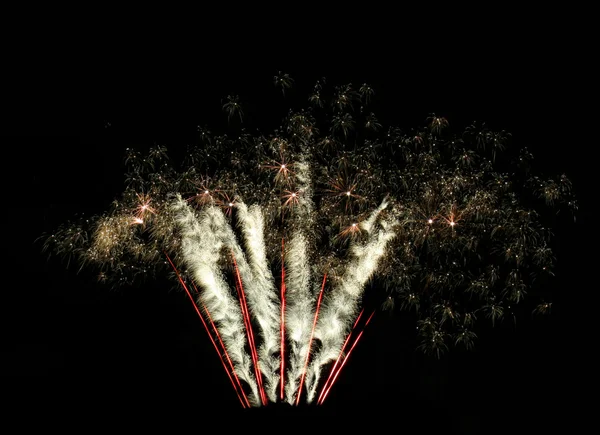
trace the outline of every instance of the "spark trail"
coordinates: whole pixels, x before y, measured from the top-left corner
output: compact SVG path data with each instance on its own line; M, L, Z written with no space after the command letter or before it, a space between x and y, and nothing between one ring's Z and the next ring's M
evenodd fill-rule
M217 345L199 308L190 291L170 257L166 255L168 261L175 272L181 284L194 307L203 325L209 336L210 340L218 354L228 376L241 403L243 408L250 407L250 405L235 371L233 364L221 339L207 309L204 310L216 334L221 345L221 350ZM223 358L222 351L224 354L229 364L229 368L225 363Z
M321 394L320 394L318 399L318 403L322 401L323 394L327 391L330 384L333 376L337 371L338 366L344 355L345 350L353 332L361 318L364 312L363 308L356 319L351 331L347 336L346 340L345 340L339 355L335 362L327 379L325 383L322 388Z
M315 331L315 336L321 343L321 348L317 354L313 356L307 384L308 394L307 400L310 404L314 398L323 366L335 360L342 348L345 336L350 332L350 327L356 318L356 314L366 283L376 271L380 259L384 256L388 243L395 237L392 221L379 220L380 229L376 229L374 224L381 213L388 205L387 200L383 202L362 225L362 229L368 234L367 242L363 245L354 244L352 250L353 260L349 262L337 287L328 295L322 315Z
M296 405L298 405L300 401L301 394L308 365L313 341L314 333L317 324L318 316L321 304L323 293L325 286L327 278L327 274L324 274L323 280L320 292L318 298L315 311L313 324L310 337L308 344L308 351L306 355L306 359L304 364L304 368L301 376L300 385L299 384L296 400Z
M329 384L324 386L322 393L322 398L320 397L317 404L322 404L325 400L330 390L334 384L339 374L346 363L352 351L355 347L364 332L364 327L365 329L376 312L373 312L366 321L362 331L358 335L354 341L352 345L343 359L341 364L337 370L333 369L330 376L333 375Z
M250 315L248 312L248 305L246 301L246 298L238 267L234 256L232 255L236 276L236 287L239 296L241 309L244 320L246 332L253 362L259 391L263 405L266 405L266 399L263 387L262 376L260 370L252 326Z
M251 359L244 349L246 343L244 331L245 323L242 312L239 305L232 295L218 265L221 250L224 245L221 234L221 223L218 216L221 211L211 206L197 219L193 211L184 200L179 196L171 206L175 214L175 220L181 230L181 250L183 259L201 289L204 302L211 313L230 355L240 379L244 380L250 387L249 401L256 406L260 403L258 386L251 369Z
M281 301L280 336L281 341L280 352L280 400L284 400L285 382L285 311L286 307L285 300L286 296L285 279L284 254L284 240L282 237L281 274Z

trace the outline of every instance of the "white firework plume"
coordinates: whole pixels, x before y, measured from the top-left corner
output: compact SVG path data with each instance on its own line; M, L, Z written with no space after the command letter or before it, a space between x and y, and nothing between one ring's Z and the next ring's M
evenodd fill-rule
M310 337L315 306L315 300L312 286L314 282L309 255L309 244L307 236L314 224L312 216L313 210L311 178L309 166L304 157L295 166L299 195L295 218L300 224L294 227L295 231L291 234L285 255L285 267L287 272L285 278L286 298L288 302L285 315L285 328L290 341L289 366L287 377L286 400L292 404L296 398L306 359L309 353Z
M277 400L277 388L279 381L280 356L278 356L280 349L280 303L274 281L267 258L264 237L264 218L259 206L254 205L249 208L243 203L238 202L237 206L239 223L244 236L246 245L247 261L244 261L244 256L240 247L235 241L233 231L228 231L228 238L231 242L235 257L240 259L238 263L239 270L246 288L249 302L249 307L258 323L263 340L259 350L261 365L266 381L266 389L269 399L274 402Z
M319 315L314 335L321 343L321 349L313 356L307 379L308 402L312 402L315 396L322 369L325 365L337 359L341 351L346 336L350 333L350 329L356 317L363 292L366 284L376 271L389 243L395 235L392 229L395 223L390 220L380 220L380 228L374 229L376 219L387 205L385 200L362 225L362 229L367 233L367 241L363 244L354 243L351 247L351 258L347 264L337 284L327 296Z
M251 359L244 349L246 342L244 332L244 323L238 301L232 296L228 285L223 278L219 265L221 250L225 245L224 241L226 232L220 215L221 211L214 207L207 207L198 218L183 199L179 198L173 204L173 210L176 214L176 221L181 231L181 254L187 267L198 284L203 290L200 296L200 303L205 305L209 309L227 348L228 352L234 363L236 372L240 378L249 384L252 392L250 399L254 405L259 403L259 395L256 382L251 370Z
M307 238L300 233L293 236L288 244L286 266L287 273L285 282L287 306L285 320L285 329L290 342L290 358L287 379L286 398L289 403L294 402L309 346L315 300L311 288L311 269L307 252Z

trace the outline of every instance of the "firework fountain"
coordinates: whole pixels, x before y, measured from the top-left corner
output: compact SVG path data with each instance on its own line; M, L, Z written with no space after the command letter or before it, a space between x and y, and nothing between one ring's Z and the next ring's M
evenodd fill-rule
M405 131L395 128L384 129L368 108L374 90L369 86L336 86L328 94L324 81L318 81L304 109L289 112L281 126L270 135L250 135L241 130L234 138L200 129L198 145L189 149L183 162L170 162L165 147L157 146L144 153L128 149L126 190L106 214L67 224L46 238L46 247L57 254L75 255L82 264L97 267L100 279L123 285L161 273L171 274L192 301L243 407L263 406L273 402L322 404L375 312L363 303L365 288L375 288L384 308L414 309L419 313L418 330L423 350L440 355L450 344L470 347L475 339L474 325L481 318L495 322L524 299L536 277L551 275L553 260L548 231L536 202L577 208L567 177L542 178L531 173L532 156L525 148L509 156L502 152L511 144L510 133L490 131L485 125L471 125L459 134L451 133L446 119L432 115L423 127ZM231 120L244 119L239 98L230 96L223 107ZM284 90L292 85L289 75L279 75L274 82ZM536 312L550 311L550 299L536 301Z

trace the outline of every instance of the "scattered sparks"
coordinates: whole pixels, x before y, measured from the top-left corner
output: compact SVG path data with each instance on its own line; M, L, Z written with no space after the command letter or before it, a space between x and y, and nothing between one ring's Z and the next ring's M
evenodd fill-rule
M535 175L523 164L532 160L528 153L521 153L514 168L499 170L495 165L497 154L510 149L510 134L474 124L457 135L451 133L446 117L431 115L424 127L403 132L392 127L383 132L373 113L364 109L372 99L373 89L365 83L357 91L350 85L334 87L334 95L328 100L321 80L308 100L316 111L289 112L282 127L270 135L214 135L204 129L180 168L167 159L165 147L154 147L145 155L129 149L126 162L130 169L124 193L103 216L65 225L46 239L45 247L99 269L97 279L123 286L160 273L173 273L188 295L208 333L243 408L281 401L297 406L303 398L322 405L374 313L358 328L367 303L364 295L368 282L381 299L376 306L417 310L419 317L417 330L423 351L438 355L450 345L473 346L475 323L481 319L496 323L518 303L541 292L533 285L537 276L552 276L553 259L548 226L543 219L542 206L577 208L570 181L563 175L545 180ZM231 122L244 119L238 96L228 96L222 107ZM273 81L283 91L293 84L291 77L280 72ZM533 311L540 314L550 313L552 303L546 294ZM197 290L194 298L186 285L191 282Z

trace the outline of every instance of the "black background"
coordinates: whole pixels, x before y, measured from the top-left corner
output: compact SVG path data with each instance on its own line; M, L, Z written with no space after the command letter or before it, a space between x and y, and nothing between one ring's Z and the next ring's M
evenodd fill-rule
M508 430L570 428L585 416L586 401L583 396L594 376L588 369L593 348L587 337L591 319L585 312L595 286L593 282L592 154L597 142L596 123L591 111L593 86L588 38L574 15L551 14L522 20L499 17L493 24L489 15L440 30L426 15L405 15L383 35L374 35L376 20L368 28L354 22L338 32L326 21L310 21L301 33L261 24L242 30L227 21L205 33L197 33L193 24L180 33L166 32L156 23L138 31L121 22L116 35L111 25L95 24L89 38L83 20L77 27L53 27L29 40L26 31L11 34L19 43L8 43L5 67L9 72L3 91L4 235L5 277L0 305L2 322L1 371L6 394L14 408L32 417L21 422L36 423L35 416L50 410L44 424L74 425L82 429L103 422L118 428L124 420L134 428L160 420L201 430L213 424L224 429L249 429L255 424L281 431L351 428L486 433ZM167 281L113 291L97 283L94 276L43 255L36 238L78 213L101 213L122 188L124 148L160 144L176 150L194 141L198 124L221 129L228 124L220 102L227 94L239 94L247 104L250 124L260 126L263 114L273 120L285 114L286 104L273 97L272 76L280 70L291 73L299 93L324 75L333 84L368 82L375 87L379 118L387 125L414 127L434 111L459 129L476 119L512 132L516 142L533 150L537 170L546 174L566 172L574 182L581 208L576 225L564 218L554 233L558 260L553 315L531 322L529 318L483 330L474 352L455 351L436 361L414 351L414 326L397 315L377 314L322 408L273 407L243 412L203 328L185 295ZM207 17L195 26L207 26Z

